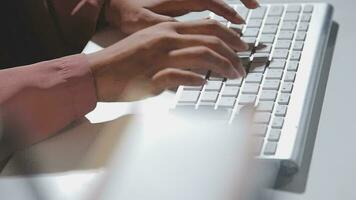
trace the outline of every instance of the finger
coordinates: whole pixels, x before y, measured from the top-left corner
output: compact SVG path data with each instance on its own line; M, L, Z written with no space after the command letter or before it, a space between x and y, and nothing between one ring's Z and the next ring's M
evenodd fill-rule
M167 69L160 71L153 76L152 79L153 85L156 91L158 92L162 90L173 88L177 87L181 85L196 86L204 85L207 81L200 75L196 74L193 72L176 69Z
M144 9L140 14L140 23L133 24L128 32L133 33L138 31L149 27L163 22L176 22L177 20L172 17L158 14L151 11L147 9Z
M241 1L247 8L254 9L260 6L257 0L241 0Z
M226 58L220 55L207 47L201 46L196 46L194 47L190 47L182 49L171 51L168 56L166 60L163 62L164 66L183 69L204 69L213 71L225 77L232 78L237 78L242 75L236 70L231 62Z
M172 17L164 15L158 14L147 9L145 9L145 13L146 13L144 17L145 17L147 22L152 25L153 25L164 22L173 22L178 21Z
M179 49L196 46L205 46L226 58L232 63L234 67L240 74L244 76L246 73L242 65L238 56L225 42L218 38L214 36L200 35L179 35L174 43L174 44L178 50Z
M221 39L227 44L235 50L238 51L245 51L249 48L248 44L241 40L240 36L237 32L230 29L218 22L214 20L196 20L198 21L185 22L181 23L177 23L177 32L183 34L189 34L210 35L215 36Z
M245 22L245 21L235 10L222 0L207 0L202 2L207 2L205 3L206 9L207 9L213 12L218 15L223 17L228 20L236 24L246 23ZM203 5L204 7L204 4Z

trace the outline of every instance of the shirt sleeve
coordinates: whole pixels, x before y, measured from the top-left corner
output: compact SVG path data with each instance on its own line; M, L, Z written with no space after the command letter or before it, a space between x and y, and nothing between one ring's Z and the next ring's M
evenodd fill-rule
M81 118L87 113L94 109L97 101L94 82L93 78L86 55L79 54L62 58L30 65L0 71L0 113L4 136L10 141L14 141L21 146L35 143L49 137L59 130L65 127L77 119Z

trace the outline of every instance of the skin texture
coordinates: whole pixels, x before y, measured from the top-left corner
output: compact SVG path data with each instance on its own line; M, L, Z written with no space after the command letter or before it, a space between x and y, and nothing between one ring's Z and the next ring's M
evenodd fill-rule
M214 20L200 20L191 22L166 22L155 25L137 32L133 34L113 45L101 51L88 55L94 77L96 84L98 101L127 101L140 99L147 96L155 95L161 92L165 89L173 88L181 85L201 85L205 83L204 77L192 71L186 69L203 70L210 70L222 76L230 78L237 78L246 74L235 51L242 51L247 49L248 45L242 41L237 33L225 27Z
M190 12L209 10L225 18L234 23L239 24L244 23L244 21L233 8L228 5L222 0L109 0L105 9L106 20L113 26L119 28L123 33L130 34L150 26L163 22L175 21L174 17L186 14ZM256 8L259 6L258 2L254 0L240 0L247 7L251 9Z

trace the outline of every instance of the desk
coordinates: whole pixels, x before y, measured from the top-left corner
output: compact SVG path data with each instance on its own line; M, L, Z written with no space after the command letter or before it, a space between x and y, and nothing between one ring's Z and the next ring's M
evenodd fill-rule
M332 200L337 199L348 200L352 200L356 199L356 191L354 188L356 181L356 158L355 154L356 130L355 116L356 110L356 92L354 89L354 84L356 68L353 64L354 48L356 41L354 37L356 29L356 24L354 21L356 17L356 12L354 11L355 3L353 0L325 0L334 5L335 9L334 19L339 25L338 39L336 43L334 55L332 62L323 105L317 135L315 142L305 189L297 192L292 192L293 186L286 185L280 189L271 191L266 199L289 200ZM102 109L105 110L105 106L99 106L97 112ZM89 115L90 119L95 119L94 113ZM285 0L283 2L295 2L297 1ZM279 2L277 1L262 1L265 2ZM104 116L110 118L114 118L114 116ZM0 185L5 183L0 180ZM115 109L121 110L120 106Z

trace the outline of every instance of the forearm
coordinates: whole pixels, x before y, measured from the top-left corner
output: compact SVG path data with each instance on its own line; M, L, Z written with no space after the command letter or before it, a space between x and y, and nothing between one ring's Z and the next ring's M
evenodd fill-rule
M43 62L32 65L14 68L0 71L0 113L4 136L3 140L11 141L12 144L21 146L32 144L47 138L77 119L81 118L95 107L96 103L96 96L94 82L86 56L82 54L49 61Z

